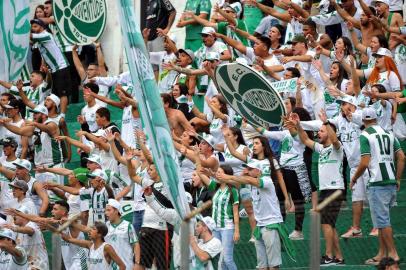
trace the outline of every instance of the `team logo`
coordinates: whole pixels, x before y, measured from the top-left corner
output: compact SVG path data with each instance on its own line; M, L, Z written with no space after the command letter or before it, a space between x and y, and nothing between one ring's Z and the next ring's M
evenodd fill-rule
M89 44L99 39L103 32L106 24L107 10L105 0L55 0L53 3L53 12L56 24L59 30L68 41L74 44L83 45Z
M265 77L250 67L237 63L229 63L217 67L215 73L215 79L218 89L222 94L233 109L243 117L247 119L247 121L256 126L261 126L266 128L270 126L278 126L282 124L282 116L286 114L286 110L283 101L277 91L274 90Z

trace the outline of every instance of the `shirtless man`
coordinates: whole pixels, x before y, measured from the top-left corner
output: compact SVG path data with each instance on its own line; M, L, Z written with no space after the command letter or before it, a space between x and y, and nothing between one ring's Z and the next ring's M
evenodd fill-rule
M387 0L376 0L371 2L371 4L375 7L377 14L378 17L386 21L388 26L391 27L396 27L398 28L404 25L402 16L398 13L393 13L389 11L389 1ZM390 40L391 36L392 36L390 32L385 32L385 34L388 40Z
M161 96L163 102L166 115L171 129L175 132L176 136L180 137L185 130L191 131L195 131L191 125L187 120L183 113L179 110L178 110L171 108L171 97L169 94L163 93Z
M374 15L369 6L362 0L358 0L360 5L363 10L359 20L356 19L352 16L345 10L334 0L330 1L330 2L335 8L339 15L346 21L350 22L353 26L361 31L362 35L362 44L365 46L370 46L370 43L373 36L381 35L384 34L383 30L379 23L373 21L372 16Z

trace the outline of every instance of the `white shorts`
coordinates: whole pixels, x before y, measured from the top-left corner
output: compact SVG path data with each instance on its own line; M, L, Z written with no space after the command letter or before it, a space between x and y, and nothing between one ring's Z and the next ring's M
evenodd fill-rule
M265 227L260 229L262 238L259 240L255 240L255 245L257 256L257 268L261 268L276 267L280 266L282 264L281 247L281 241L277 230L270 230Z
M352 191L352 202L367 201L367 196L366 189L369 179L369 174L368 169L365 171L362 176L358 178L356 184L353 186ZM352 178L355 173L357 169L356 167L354 168L350 168L350 179L352 179Z

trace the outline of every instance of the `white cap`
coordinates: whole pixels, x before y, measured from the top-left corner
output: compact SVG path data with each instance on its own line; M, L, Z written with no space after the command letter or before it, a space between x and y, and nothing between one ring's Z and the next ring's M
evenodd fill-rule
M105 181L109 180L108 179L107 175L104 171L100 169L97 169L87 175L91 178L98 177L104 180Z
M204 34L211 35L216 32L214 28L212 27L203 27L202 32L201 30L201 34Z
M13 240L15 243L16 239L16 235L17 237L16 233L9 229L5 228L1 228L0 231L0 237L7 238Z
M116 201L118 200L112 199L108 199L108 201L107 205L108 205L118 210L121 215L121 206L120 202Z
M355 97L348 95L344 95L344 97L342 97L338 99L337 98L337 103L342 103L344 102L349 103L355 106L358 106L358 104Z
M52 94L48 96L47 99L49 98L50 99L53 101L57 108L59 108L60 102L60 98L54 94Z
M12 164L17 166L20 167L27 169L29 171L31 171L31 164L28 160L24 159L18 159L13 162L12 163Z
M247 167L260 170L262 169L261 162L257 159L249 159L248 163L242 165L243 167Z
M194 60L195 58L195 55L193 51L189 49L179 49L178 51L179 53L183 53L187 54L191 59L193 63Z
M216 60L220 60L220 56L218 52L208 52L207 54L206 52L205 59L206 60L210 60L208 61Z
M375 109L371 107L366 107L368 108L363 109L362 114L362 120L373 120L377 118L377 114Z
M231 6L229 7L233 8L233 9L235 12L238 18L239 17L240 17L242 11L242 7L240 2L235 2L229 5Z
M378 3L378 2L383 3L389 6L390 6L389 0L373 0L372 2L371 0L371 5L374 6Z
M203 133L202 136L198 136L199 138L200 139L206 141L210 146L214 148L214 138L213 136L209 134Z
M382 47L378 49L376 53L373 53L374 58L376 55L385 56L392 57L392 54L390 50L386 48L385 48Z
M212 233L216 227L216 226L215 222L213 218L209 216L205 216L207 217L204 217L200 219L208 228Z
M102 164L101 157L99 155L93 154L91 155L87 158L84 158L88 161L96 163L101 166Z
M28 110L35 113L40 113L44 114L48 116L48 110L45 106L41 105L37 105L34 109Z

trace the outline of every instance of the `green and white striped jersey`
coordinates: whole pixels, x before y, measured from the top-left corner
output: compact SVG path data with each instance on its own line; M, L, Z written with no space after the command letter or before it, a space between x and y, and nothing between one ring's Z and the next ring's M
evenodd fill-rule
M239 197L238 190L234 187L226 186L224 189L218 188L212 199L213 203L212 212L212 217L216 223L216 229L234 229L233 210L233 206L239 203ZM209 189L216 186L216 182L212 179L210 184Z
M56 25L52 24L50 24L49 27L52 32L57 45L63 53L64 52L71 52L73 47L73 44L68 41L61 33Z
M361 156L365 155L369 155L371 158L368 168L370 176L368 186L378 186L396 184L396 177L394 161L395 161L395 154L397 151L401 151L400 145L398 141L392 133L386 131L378 125L374 125L365 129L360 136L360 140Z
M65 57L56 43L52 35L48 32L44 30L44 31L38 34L34 33L32 35L32 42L37 43L40 51L41 55L53 73L64 68L68 67L69 65Z
M23 87L23 91L24 91L28 99L33 103L37 105L42 104L47 96L50 95L51 91L50 84L49 86L46 82L42 82L38 87L34 88L30 86L27 86ZM19 92L16 86L13 85L10 89L9 92L18 98L20 98L19 96ZM32 119L33 113L31 112L29 107L26 107L26 119Z

